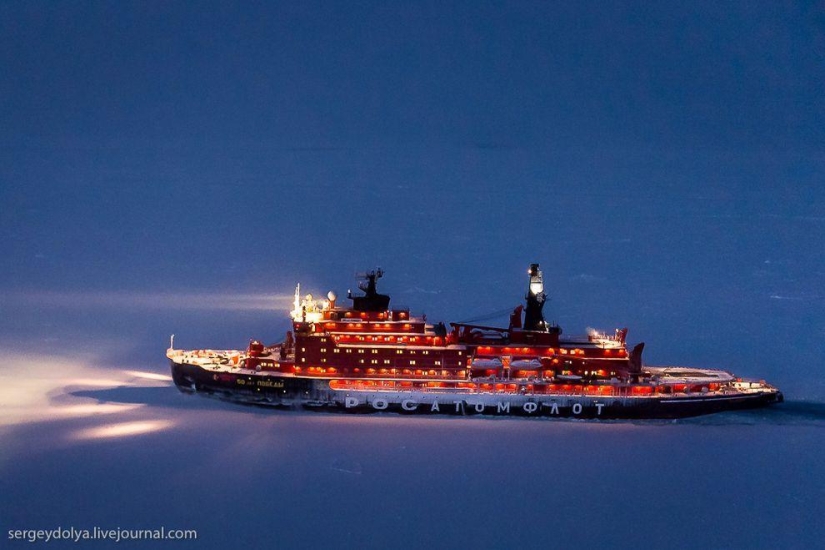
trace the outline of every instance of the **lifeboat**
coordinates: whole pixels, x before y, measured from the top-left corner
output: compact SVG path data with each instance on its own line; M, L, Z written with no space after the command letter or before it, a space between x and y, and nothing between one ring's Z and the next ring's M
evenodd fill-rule
M472 367L476 368L491 369L496 369L500 368L504 365L501 360L497 358L477 358L472 361Z
M540 369L542 366L541 362L537 359L533 359L525 360L521 359L519 360L511 361L510 366L515 369L529 370L533 370Z

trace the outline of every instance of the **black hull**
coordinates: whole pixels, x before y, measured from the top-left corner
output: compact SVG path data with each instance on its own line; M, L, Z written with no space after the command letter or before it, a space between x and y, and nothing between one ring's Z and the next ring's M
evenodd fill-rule
M494 394L481 394L450 392L423 394L412 392L344 392L331 390L325 380L254 374L211 372L196 365L173 363L172 372L174 383L183 393L199 393L234 402L280 408L301 408L307 410L338 411L350 413L393 412L404 414L480 415L596 419L676 419L737 410L760 408L783 401L782 393L774 390L754 393L648 397L612 397Z

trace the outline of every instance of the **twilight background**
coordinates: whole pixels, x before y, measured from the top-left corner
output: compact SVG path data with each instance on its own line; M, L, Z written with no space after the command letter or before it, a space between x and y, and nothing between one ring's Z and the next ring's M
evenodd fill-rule
M825 316L825 10L821 2L347 2L5 2L0 3L0 371L0 530L69 527L198 529L198 541L165 543L175 548L414 547L811 548L824 540ZM179 347L242 348L251 337L278 342L288 328L287 303L296 282L315 294L355 287L354 271L383 266L382 289L431 320L456 321L517 305L525 289L524 271L530 262L541 262L552 300L545 311L570 333L629 326L631 342L647 341L646 362L721 367L778 384L788 401L775 409L673 422L591 422L399 417L270 412L179 394L170 384L164 351L173 332Z

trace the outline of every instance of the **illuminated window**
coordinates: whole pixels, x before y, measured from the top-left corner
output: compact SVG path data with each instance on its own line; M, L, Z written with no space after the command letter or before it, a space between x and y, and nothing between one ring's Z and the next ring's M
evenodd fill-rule
M305 352L306 350L305 346L304 348L303 346L301 349L302 352Z
M397 350L396 351L397 354L402 354L403 352L403 350L399 349Z
M322 353L326 353L327 349L325 348L321 348L320 351Z
M388 359L385 359L384 362L384 364L389 364L392 362Z
M415 365L416 363L416 361L414 360L410 360L410 365Z
M341 351L337 348L336 348L332 351L335 353L339 353Z
M428 355L429 353L429 351L425 351L427 350L423 351L422 352L423 355Z
M365 350L364 349L360 349L359 348L358 353L361 354L365 353Z
M303 363L307 362L306 361L306 358L302 358L301 361Z
M373 349L372 348L371 353L376 354L378 353L378 350L377 349Z
M439 360L437 360L433 362L435 363L433 364L437 365L441 365L441 361Z
M352 353L352 349L348 349L347 348L346 353Z
M375 359L372 359L371 362L371 364L376 364L379 362Z
M361 364L365 363L364 362L364 359L360 359L359 362Z

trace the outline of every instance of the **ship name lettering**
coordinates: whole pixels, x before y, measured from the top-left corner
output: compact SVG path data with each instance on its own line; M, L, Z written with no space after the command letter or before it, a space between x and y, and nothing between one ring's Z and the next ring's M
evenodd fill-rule
M260 387L283 388L284 385L282 381L258 380L256 384Z
M559 415L561 411L557 402L545 403L527 402L522 405L522 410L530 415L535 412L541 407L549 407L549 415ZM496 406L496 412L500 414L511 414L511 401L497 401ZM416 411L420 404L411 399L405 399L400 402L401 408L406 411ZM389 400L382 398L376 398L371 403L373 408L377 410L386 410L389 406ZM352 408L359 405L359 401L356 397L346 396L344 402L345 408ZM283 387L283 382L263 381L257 381L257 386L268 387ZM582 414L584 407L581 403L573 403L571 409L573 416ZM484 413L486 405L482 402L477 402L472 405L476 412ZM436 398L430 405L430 412L440 412L440 406ZM605 403L594 403L597 416L601 416ZM465 403L459 400L453 402L456 412L461 412ZM245 385L247 380L235 379L239 385Z
M238 378L237 380L236 378L236 383L239 385L244 385L246 384L246 380Z

